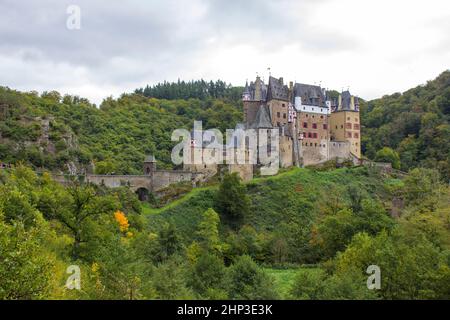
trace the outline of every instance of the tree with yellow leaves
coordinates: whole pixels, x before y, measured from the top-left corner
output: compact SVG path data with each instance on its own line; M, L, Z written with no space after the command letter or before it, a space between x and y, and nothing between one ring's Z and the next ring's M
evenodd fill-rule
M127 218L125 214L122 211L118 210L114 213L114 217L117 222L118 222L120 231L124 233L126 233L127 232L129 227L129 223Z

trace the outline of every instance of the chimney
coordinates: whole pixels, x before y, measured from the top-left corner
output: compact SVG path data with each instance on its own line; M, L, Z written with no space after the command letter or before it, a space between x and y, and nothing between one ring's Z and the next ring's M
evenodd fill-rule
M293 97L293 83L291 80L289 83L289 91L288 89L289 96L289 100L292 101Z
M279 80L280 84L283 85L283 77L280 77Z

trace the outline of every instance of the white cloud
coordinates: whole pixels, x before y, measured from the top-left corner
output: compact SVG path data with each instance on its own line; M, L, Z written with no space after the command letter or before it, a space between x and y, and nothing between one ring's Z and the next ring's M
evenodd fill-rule
M323 86L335 89L350 86L353 93L369 99L388 93L403 91L433 78L450 66L450 3L446 0L421 1L417 0L378 1L339 0L305 1L280 0L240 1L199 0L182 2L172 0L116 2L77 0L45 0L23 4L9 0L0 0L0 84L23 90L52 90L84 96L98 103L106 96L116 96L146 84L167 80L186 79L221 79L241 86L247 78L254 78L256 71L267 77L266 69L270 65L273 75L307 83L322 82ZM65 27L66 8L69 4L80 4L82 15L82 30L69 32Z

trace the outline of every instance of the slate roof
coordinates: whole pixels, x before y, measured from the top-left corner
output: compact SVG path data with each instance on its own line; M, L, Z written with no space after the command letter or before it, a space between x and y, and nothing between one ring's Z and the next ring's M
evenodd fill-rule
M261 105L258 110L254 121L249 127L252 129L267 128L273 128L271 120L270 113L267 106L265 105Z
M156 158L152 155L147 155L145 158L144 162L156 162Z
M258 79L254 82L250 82L250 84L246 83L246 85L244 89L244 94L249 94L250 98L250 100L255 101L266 101L267 93L267 87L261 79L257 78ZM260 93L260 97L257 97L257 88Z
M349 91L348 90L341 93L342 100L341 103L341 110L351 110L351 95Z
M313 105L315 106L326 107L325 103L326 99L322 90L320 86L304 84L300 83L295 83L294 88L293 97L302 97L302 104L307 105Z
M274 77L270 76L269 79L268 89L267 96L267 101L274 99L288 101L289 99L289 90L287 86L283 84L281 79L278 79Z

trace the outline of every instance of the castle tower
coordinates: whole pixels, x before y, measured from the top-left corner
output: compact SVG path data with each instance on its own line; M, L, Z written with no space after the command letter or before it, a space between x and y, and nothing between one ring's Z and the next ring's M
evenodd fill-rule
M255 120L258 110L261 105L265 103L266 99L267 91L267 87L264 83L259 76L257 76L255 82L246 83L242 96L243 104L244 115L243 120L247 127L251 125Z
M361 158L360 127L359 101L357 97L352 96L348 90L341 93L338 100L338 105L335 111L330 114L330 130L331 140L336 141L347 141L350 145L350 152L359 159Z
M289 90L288 86L284 85L282 77L278 79L274 77L270 76L268 85L267 94L267 105L269 109L272 125L275 127L280 127L284 126L288 124L288 116Z
M299 152L302 165L310 165L326 161L328 158L329 125L328 118L330 111L325 92L320 86L300 83L295 83L293 90L292 102L297 113L296 124L296 139L298 140Z
M147 175L152 175L156 170L156 159L153 155L149 155L145 158L143 166L144 174Z

